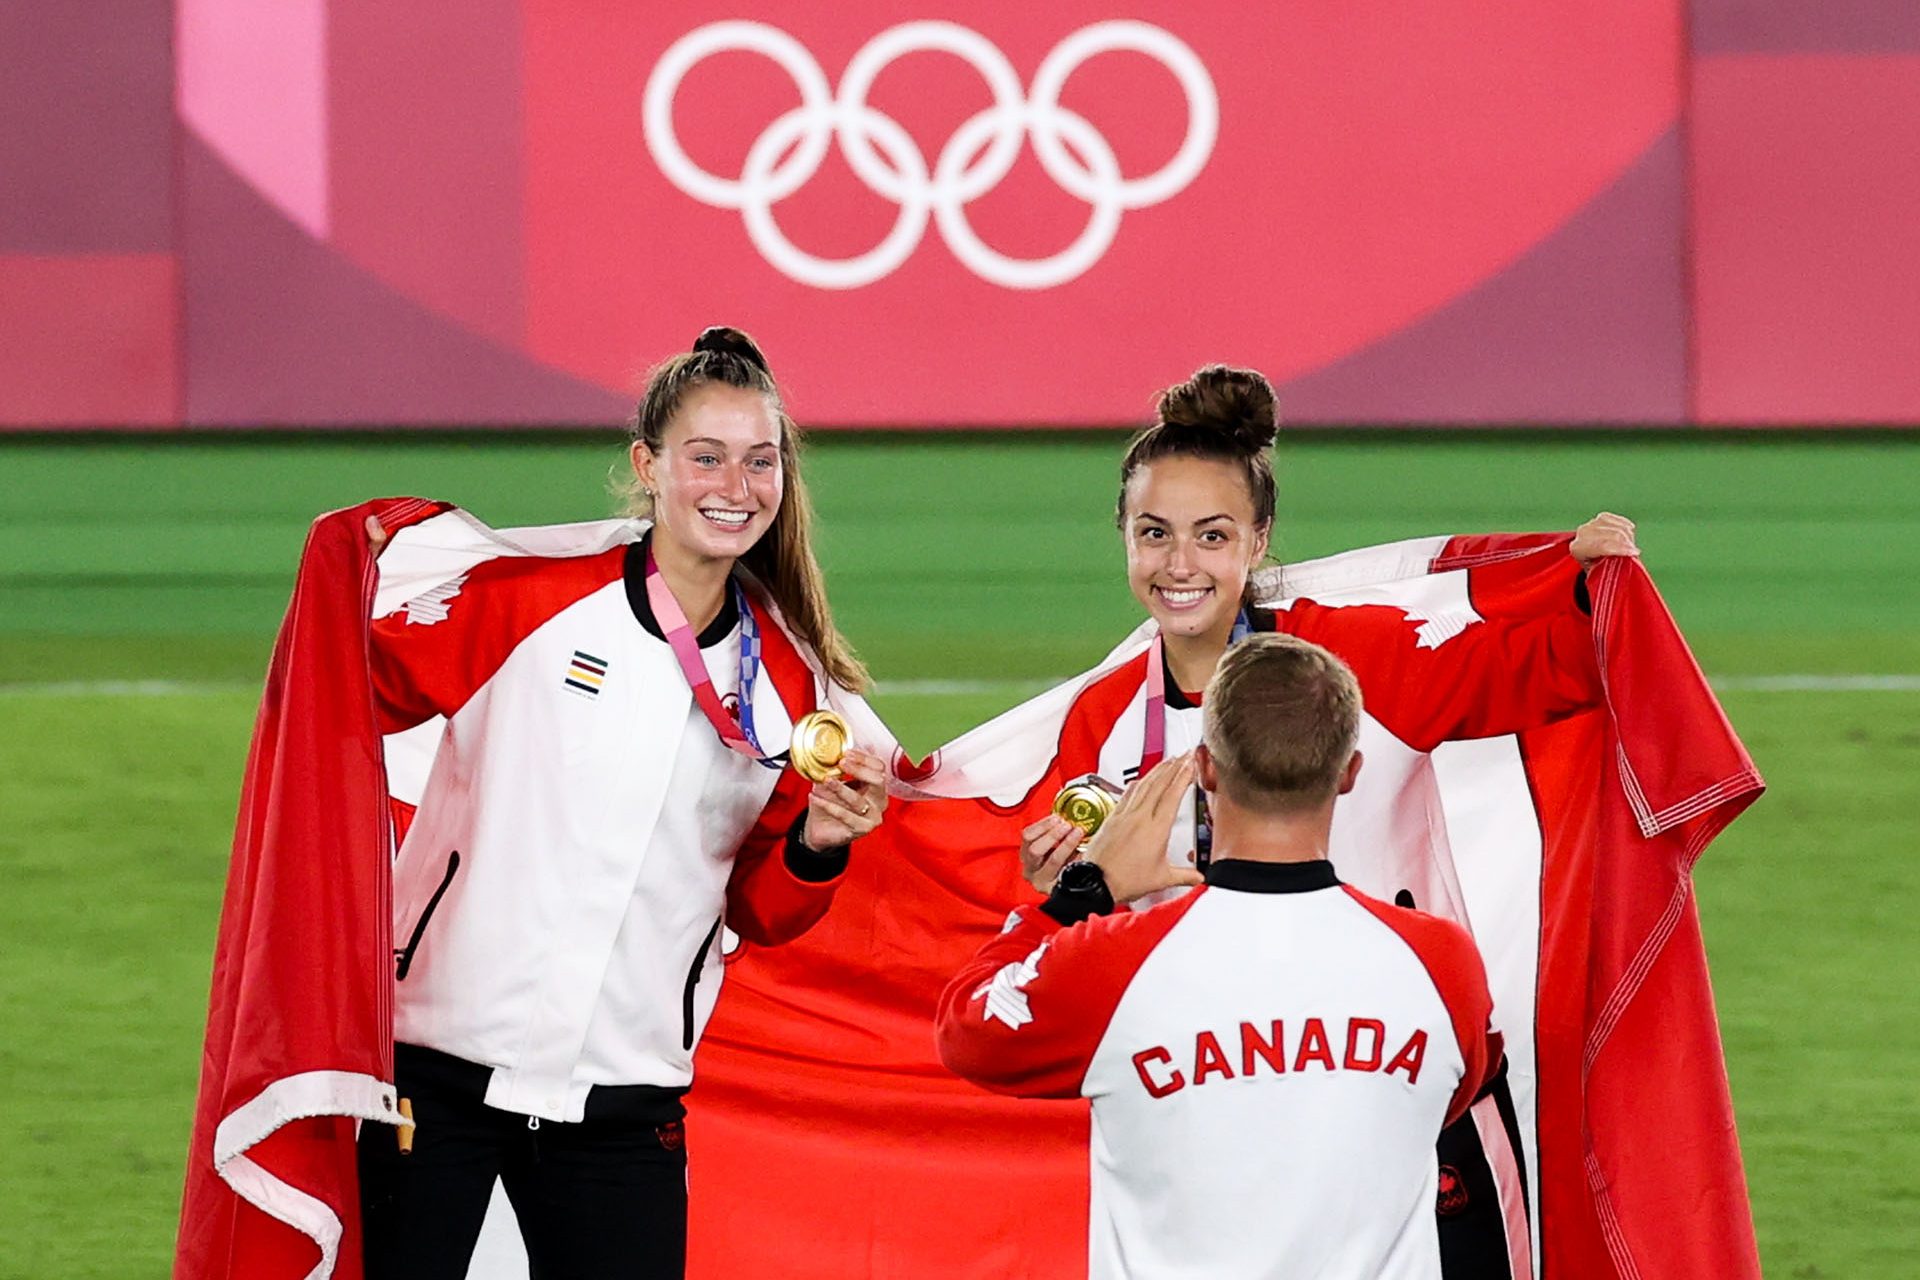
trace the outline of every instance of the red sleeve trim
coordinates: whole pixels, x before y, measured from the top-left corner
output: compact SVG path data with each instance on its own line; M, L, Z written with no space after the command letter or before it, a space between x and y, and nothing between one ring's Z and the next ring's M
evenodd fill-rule
M452 716L486 683L525 638L571 604L622 578L625 546L590 556L570 557L501 556L475 566L443 602L444 615L434 622L415 621L405 607L372 622L371 668L382 734L408 728L437 715Z
M1401 606L1369 604L1327 606L1307 598L1274 613L1274 629L1326 646L1350 666L1360 684L1367 713L1410 747L1426 752L1447 741L1503 735L1541 726L1599 705L1602 699L1590 621L1576 607L1571 577L1552 576L1565 590L1536 593L1524 600L1499 598L1500 584L1468 582L1477 619L1460 621L1458 630L1431 646L1420 643L1420 624ZM1550 594L1553 609L1530 614L1526 606L1546 602ZM1506 572L1504 564L1489 572Z
M1499 1068L1501 1039L1490 1028L1492 1002L1482 959L1470 935L1458 924L1422 912L1382 903L1346 885L1342 886L1350 897L1398 935L1420 960L1448 1012L1465 1065L1464 1074L1450 1101L1446 1121L1449 1125L1462 1116Z
M807 808L812 786L790 766L782 770L774 789L755 824L736 852L726 895L726 924L748 942L766 946L780 945L802 935L824 916L845 874L823 881L802 880L790 870L783 855L788 834Z
M1203 886L1178 899L1142 912L1118 911L1063 928L1036 905L1021 908L1021 924L991 940L951 982L941 997L936 1027L940 1057L952 1072L993 1091L1027 1097L1073 1097L1081 1094L1090 1064L1129 985L1149 955L1206 892Z

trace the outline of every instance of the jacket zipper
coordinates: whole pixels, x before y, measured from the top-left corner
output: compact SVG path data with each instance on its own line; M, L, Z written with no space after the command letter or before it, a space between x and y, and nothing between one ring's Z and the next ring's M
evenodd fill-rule
M683 992L683 1049L691 1050L694 1043L695 991L704 967L704 961L722 925L722 919L717 917L701 944L692 963Z
M451 885L460 863L460 853L455 850L450 852L446 871L441 882L432 895L415 923L406 946L395 952L396 966L395 981L404 981L407 977L416 951L431 917Z

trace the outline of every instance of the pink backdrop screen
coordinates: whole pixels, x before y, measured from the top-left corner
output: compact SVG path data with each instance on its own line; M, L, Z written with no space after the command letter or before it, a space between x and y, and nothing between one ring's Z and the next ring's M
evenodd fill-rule
M760 338L804 421L842 427L1120 424L1144 418L1154 389L1213 359L1256 365L1280 384L1287 418L1310 423L1848 424L1920 422L1920 6L1901 0L1624 0L1608 5L1417 0L1374 14L1337 0L1254 6L1150 0L1125 9L1083 0L1041 7L987 0L914 18L893 4L767 2L753 12L593 0L286 0L126 0L103 6L15 6L0 18L0 65L13 85L0 124L0 427L597 424L622 417L647 366L722 321Z

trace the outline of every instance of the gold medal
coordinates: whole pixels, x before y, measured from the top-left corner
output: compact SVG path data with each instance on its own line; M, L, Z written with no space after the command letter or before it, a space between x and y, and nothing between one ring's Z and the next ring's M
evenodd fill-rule
M847 720L830 709L819 709L805 715L794 725L789 749L791 762L796 771L813 782L822 782L840 775L839 766L850 744L851 732Z
M1070 781L1056 796L1051 811L1072 825L1081 829L1087 839L1091 838L1116 807L1120 793L1112 784L1095 774L1088 774Z

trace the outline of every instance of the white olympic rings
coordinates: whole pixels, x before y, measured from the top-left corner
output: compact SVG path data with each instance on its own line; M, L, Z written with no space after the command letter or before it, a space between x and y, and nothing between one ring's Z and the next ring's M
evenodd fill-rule
M1043 59L1027 96L1011 63L995 44L967 27L944 21L912 21L880 32L852 56L836 93L807 47L782 30L761 22L730 20L703 25L679 39L662 56L646 83L642 113L646 140L661 170L680 190L709 205L740 210L749 237L765 258L788 277L819 288L852 289L879 281L902 265L917 248L931 218L958 259L983 279L1010 289L1045 289L1073 280L1100 259L1116 235L1123 211L1162 202L1185 188L1207 162L1217 137L1218 98L1207 69L1189 46L1163 29L1141 21L1115 20L1092 24L1066 37ZM1111 144L1087 119L1059 103L1066 80L1089 58L1122 49L1155 58L1175 76L1187 100L1188 128L1179 150L1161 169L1139 178L1124 178ZM691 68L725 50L757 53L780 65L800 91L801 105L773 119L750 147L738 179L720 177L695 164L680 144L672 119L674 97ZM996 186L1014 166L1027 136L1044 171L1063 189L1092 207L1086 227L1066 249L1042 259L1011 258L985 245L969 222L964 207ZM900 206L894 225L877 246L852 258L826 259L797 248L776 223L772 208L814 178L836 138L851 169L873 192ZM867 94L882 71L903 55L928 51L948 53L970 64L986 81L994 104L961 123L930 167L918 145L897 121L866 104Z

